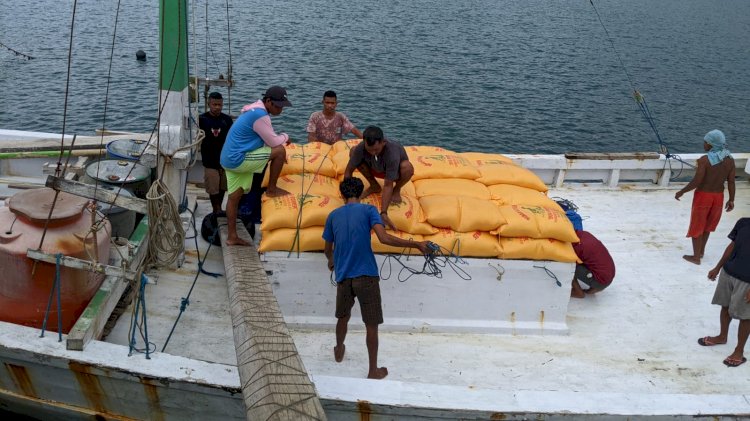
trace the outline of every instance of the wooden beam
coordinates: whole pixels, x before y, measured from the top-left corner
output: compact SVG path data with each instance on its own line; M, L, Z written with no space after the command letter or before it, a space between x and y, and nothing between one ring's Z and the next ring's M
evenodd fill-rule
M643 152L621 153L580 153L570 152L565 154L565 158L569 159L590 160L644 160L659 159L660 157L659 153L655 152Z
M26 152L56 150L61 150L61 139L59 136L52 138L44 138L30 139L26 138L16 139L9 139L3 142L3 147L0 148L0 152ZM73 150L94 149L104 149L108 143L114 140L125 139L150 140L151 134L131 134L108 136L77 136ZM69 151L72 137L64 139L64 150Z
M103 274L110 276L123 277L130 280L134 280L137 274L130 270L124 270L119 267L111 266L80 259L69 256L62 256L60 260L60 265L71 268L83 270ZM27 249L27 256L32 259L49 263L56 264L57 260L56 255L47 253L32 249Z
M107 276L98 290L67 336L66 349L71 350L82 351L91 339L100 339L107 322L129 284L126 280L118 276ZM147 227L147 218L144 218L141 222L131 238L131 244L135 239L137 245L129 264L129 268L140 277L140 268L146 257L148 246L148 238Z
M226 246L227 231L225 218L219 218L219 224L228 290L237 362L247 420L326 420L326 415L323 411L317 392L307 373L291 337L265 271L254 246ZM242 224L237 225L239 236L252 244L252 240Z
M55 190L62 191L79 196L111 204L143 214L148 214L148 203L146 200L134 197L127 197L123 195L118 195L114 192L106 189L98 188L94 185L91 185L64 179L50 175L44 185Z

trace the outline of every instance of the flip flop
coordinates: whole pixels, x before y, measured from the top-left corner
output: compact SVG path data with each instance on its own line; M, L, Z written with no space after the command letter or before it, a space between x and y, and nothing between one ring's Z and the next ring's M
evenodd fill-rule
M702 346L709 346L722 345L727 343L725 342L720 342L722 343L714 342L714 341L709 338L711 337L705 336L707 337L699 338L698 340L698 344Z
M744 357L740 360L728 357L722 362L728 367L733 367L731 368L737 367L743 364L748 360Z

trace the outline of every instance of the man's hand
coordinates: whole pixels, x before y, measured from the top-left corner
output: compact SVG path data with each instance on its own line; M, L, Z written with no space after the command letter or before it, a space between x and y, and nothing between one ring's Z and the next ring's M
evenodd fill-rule
M711 269L708 273L708 279L712 281L715 281L718 275L721 268L719 267L718 267Z
M381 213L380 215L382 220L386 227L390 229L395 231L397 230L395 226L388 216L387 213Z
M679 201L681 197L682 197L684 193L682 191L678 191L675 195L675 199Z
M746 294L745 299L746 303L750 303L750 292L749 290Z
M422 254L426 255L432 253L432 251L429 246L429 241L421 241L416 243L418 248Z
M734 208L734 201L731 200L726 202L725 208L726 212L729 212L733 210Z
M332 259L328 259L327 265L330 272L334 270L334 263Z

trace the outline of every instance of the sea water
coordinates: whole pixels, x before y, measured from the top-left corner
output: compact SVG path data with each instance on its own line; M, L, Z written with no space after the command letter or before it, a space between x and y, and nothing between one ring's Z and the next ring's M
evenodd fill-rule
M750 151L750 55L747 48L750 31L750 2L743 0L595 0L596 11L588 0L307 0L241 1L233 0L189 1L190 73L214 78L228 73L230 50L235 84L230 96L226 88L216 88L225 95L225 110L237 115L242 105L255 101L270 84L286 86L293 105L273 121L277 130L289 133L295 142L306 139L305 126L310 113L320 109L323 91L333 89L339 94L340 107L361 131L369 125L380 125L388 136L409 144L433 144L457 150L533 153L657 151L657 137L631 97L634 87L645 96L660 135L674 153L702 151L702 136L714 127L725 131L732 150ZM114 130L150 131L155 126L158 82L158 2L150 0L121 0L110 78L110 58L117 1L79 0L76 11L65 132L89 134L101 126ZM0 43L36 58L27 61L0 46L0 128L54 132L62 131L73 1L43 0L3 0L0 4ZM147 62L136 61L135 54L140 48L148 54Z

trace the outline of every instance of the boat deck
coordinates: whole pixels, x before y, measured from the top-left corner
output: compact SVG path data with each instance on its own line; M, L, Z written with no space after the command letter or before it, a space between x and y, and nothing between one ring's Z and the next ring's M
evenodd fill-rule
M383 381L366 381L367 355L361 322L353 320L347 340L346 358L342 363L334 363L332 348L336 339L333 330L292 329L293 340L323 400L366 401L386 406L438 407L455 415L469 409L497 413L596 414L631 415L750 414L750 364L732 370L721 363L736 343L737 322L731 324L729 345L702 348L695 342L699 337L718 334L719 308L710 304L715 284L705 278L729 242L726 236L739 217L750 217L750 186L745 182L738 182L734 212L724 214L716 233L709 240L702 265L696 266L683 260L681 255L691 252L690 240L685 238L690 212L690 194L678 203L673 196L679 186L663 189L622 185L616 188L581 186L552 189L548 195L567 198L579 206L585 228L604 242L616 262L617 274L612 285L600 294L570 301L567 320L569 335L512 335L455 333L381 332L379 361L391 374ZM225 279L201 275L167 349L166 353L227 364L236 364ZM161 272L147 290L149 339L160 351L179 311L180 302L190 288L198 259L191 239L186 264L179 270ZM128 317L123 317L106 341L126 345ZM220 249L212 246L204 269L223 273ZM200 200L198 214L206 214L209 204ZM208 245L199 238L201 256Z

